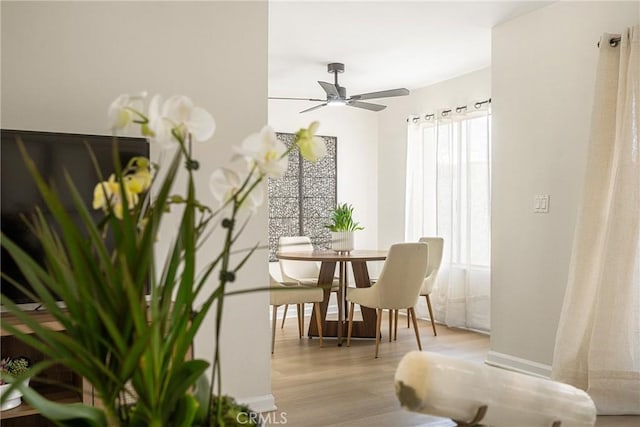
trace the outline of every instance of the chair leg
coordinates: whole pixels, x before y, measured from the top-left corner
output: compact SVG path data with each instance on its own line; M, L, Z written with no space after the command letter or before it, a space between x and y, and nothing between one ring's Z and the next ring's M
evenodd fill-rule
M277 312L278 306L273 305L275 306L272 306L272 329L271 350L271 354L275 353L274 352L275 342L275 332L277 316Z
M351 338L353 322L354 304L353 302L350 303L349 314L348 324L347 341L347 347L349 347Z
M345 299L344 306L344 317L345 319L348 318L348 305ZM346 293L346 290L345 291Z
M410 328L410 315L408 309L407 312L407 328Z
M392 342L393 330L393 315L394 311L395 310L391 309L389 311L389 321L388 319L389 327L389 342Z
M320 302L315 302L314 305L315 312L318 332L319 337L320 347L323 347L323 333L322 326L321 313Z
M382 309L376 309L376 337L375 354L374 358L378 358L378 352L380 340L381 327L382 315Z
M288 304L285 304L284 310L284 314L283 316L281 326L281 330L284 326L286 317L288 309Z
M298 323L299 337L301 339L303 334L304 322L304 304L297 304Z
M348 301L345 300L343 306L344 304L344 313L343 317L345 324L348 320L349 316L349 305Z
M348 276L346 266L345 264L344 286L344 290L345 296L346 298L346 294L348 286ZM344 308L345 314L344 312L345 319L348 315L348 313L347 312L348 308L345 300Z
M394 326L395 324L394 331L394 341L398 340L397 339L398 320L399 310L400 309L395 309L397 310L394 310Z
M435 324L435 321L433 313L429 295L425 295L428 309L434 336L438 336L437 335Z
M419 350L422 350L417 323L416 318L415 311L413 307L412 307L408 309L408 313L410 316L412 320L415 333L418 346Z

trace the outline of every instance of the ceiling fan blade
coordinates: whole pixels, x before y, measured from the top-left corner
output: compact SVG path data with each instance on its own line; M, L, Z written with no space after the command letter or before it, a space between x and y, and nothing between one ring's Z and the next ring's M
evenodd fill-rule
M340 96L338 89L334 84L326 82L320 81L318 81L318 82L324 90L329 98L337 97L341 97Z
M347 105L354 107L366 109L372 111L380 111L386 108L386 106L384 105L369 103L357 101L350 101L346 103L348 104Z
M317 105L313 107L306 109L302 111L299 112L302 113L303 113L312 111L318 109L327 105L326 101L325 103Z
M351 96L351 99L356 100L374 99L379 98L389 97L404 96L409 95L409 90L405 88L395 89L387 90L356 95Z
M321 102L325 102L325 99L307 98L286 97L268 97L268 99L279 100L297 100L310 101Z

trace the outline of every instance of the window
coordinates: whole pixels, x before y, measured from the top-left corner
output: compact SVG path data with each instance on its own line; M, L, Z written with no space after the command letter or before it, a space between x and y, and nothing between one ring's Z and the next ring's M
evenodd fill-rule
M407 182L405 236L407 241L416 241L423 236L439 236L445 239L443 263L433 292L436 319L451 325L483 330L489 330L490 258L490 144L491 115L488 111L475 112L468 114L458 114L451 117L441 114L430 116L430 120L410 121L408 129L407 164Z

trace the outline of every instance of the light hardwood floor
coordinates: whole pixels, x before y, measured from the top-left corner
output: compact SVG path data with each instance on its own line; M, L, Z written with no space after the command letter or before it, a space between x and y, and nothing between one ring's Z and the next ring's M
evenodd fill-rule
M272 357L272 387L278 409L267 418L268 426L309 427L327 427L331 426L352 427L405 427L413 426L446 427L455 425L449 420L408 412L401 408L395 395L393 379L397 364L406 353L417 348L413 329L406 329L406 317L400 316L397 341L388 343L387 318L383 319L383 334L378 359L374 359L374 340L352 340L351 347L338 347L334 338L325 339L323 348L318 348L318 339L299 338L295 318L287 319L284 329L280 329L280 321L276 333L275 353ZM429 322L420 319L419 324L423 350L436 352L482 364L489 349L489 337L481 334L438 325L438 337L433 337ZM597 427L640 427L640 417L598 417ZM305 328L309 323L308 316L305 320Z

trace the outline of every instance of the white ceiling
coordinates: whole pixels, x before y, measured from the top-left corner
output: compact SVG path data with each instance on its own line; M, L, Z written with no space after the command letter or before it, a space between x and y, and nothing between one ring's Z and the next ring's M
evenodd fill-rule
M269 1L269 96L285 97L326 98L317 80L333 82L333 75L327 73L327 64L332 61L345 63L345 72L339 75L340 86L346 86L348 95L402 87L415 89L489 66L491 62L491 28L497 24L546 5L552 2L505 1L493 2L480 1L470 2L448 1L370 1L366 2L346 1Z

